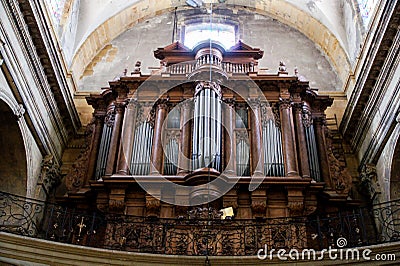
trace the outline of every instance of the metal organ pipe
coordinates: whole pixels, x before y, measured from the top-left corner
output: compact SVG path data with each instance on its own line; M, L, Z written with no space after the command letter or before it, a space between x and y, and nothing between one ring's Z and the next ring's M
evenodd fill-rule
M150 154L152 145L153 129L150 124L146 121L144 121L136 128L134 136L134 144L132 148L132 156L130 164L131 175L148 175L150 171Z
M307 147L307 152L309 160L310 171L311 175L312 178L317 181L321 181L320 171L319 162L318 157L319 159L318 153L315 136L315 132L312 123L310 126L306 127L305 128Z
M204 86L195 98L194 118L195 117L193 140L193 170L205 167L210 167L220 171L221 162L220 158L221 150L221 144L222 132L221 128L222 112L221 101L217 92L212 89L209 84L204 85L200 83L198 86Z
M284 176L284 164L282 150L282 142L281 133L278 127L277 127L272 119L267 120L269 121L264 121L263 126L263 132L264 154L264 173L268 176Z
M107 160L107 156L109 151L112 132L113 127L106 124L104 124L103 129L103 131L100 144L98 158L96 168L96 172L95 176L96 180L100 179L105 173L106 166Z

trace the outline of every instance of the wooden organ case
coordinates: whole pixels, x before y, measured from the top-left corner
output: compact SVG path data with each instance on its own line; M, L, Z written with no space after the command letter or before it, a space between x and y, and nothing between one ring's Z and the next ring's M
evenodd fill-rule
M153 53L160 61L160 69L149 75L141 74L139 63L131 74L126 72L120 77L109 83L109 87L100 94L87 97L87 101L94 109L93 118L87 129L86 149L82 153L66 178L67 193L66 200L71 200L86 208L96 208L106 213L117 213L129 215L165 218L175 218L183 215L194 206L208 204L217 210L232 206L235 219L246 219L307 216L317 211L334 210L348 203L351 177L333 154L324 111L334 102L332 98L317 94L301 76L288 74L282 62L277 74L267 74L258 70L258 61L264 53L241 42L227 51L215 43L203 43L191 50L177 42L157 50Z

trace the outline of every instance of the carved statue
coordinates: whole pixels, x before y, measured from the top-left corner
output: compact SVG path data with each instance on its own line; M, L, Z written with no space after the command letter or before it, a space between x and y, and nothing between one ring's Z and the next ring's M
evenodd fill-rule
M281 72L286 72L286 66L284 62L282 61L280 61L278 71Z

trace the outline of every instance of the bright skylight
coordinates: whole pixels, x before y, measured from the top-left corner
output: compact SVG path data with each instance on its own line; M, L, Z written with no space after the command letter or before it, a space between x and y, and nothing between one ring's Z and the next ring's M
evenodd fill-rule
M185 38L184 43L187 47L192 49L198 44L203 41L210 39L217 42L222 45L226 49L228 49L235 45L236 42L235 37L235 27L232 25L213 23L211 26L210 23L202 23L200 24L195 24L186 26L185 33Z

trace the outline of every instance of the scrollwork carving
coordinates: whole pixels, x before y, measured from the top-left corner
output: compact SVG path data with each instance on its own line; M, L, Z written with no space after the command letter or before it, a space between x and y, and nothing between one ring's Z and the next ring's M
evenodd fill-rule
M338 194L346 195L349 193L351 186L352 178L345 167L341 166L340 162L335 156L332 149L332 138L329 129L325 126L323 126L325 132L327 153L331 176L332 185L335 190Z
M42 169L41 170L41 177L38 185L42 185L48 194L49 193L58 185L60 184L61 180L61 174L60 167L55 160L53 155L46 155L43 159L41 165Z
M147 216L159 216L160 212L161 205L160 200L157 199L152 197L146 197L146 210Z
M75 192L79 190L82 186L86 177L87 173L88 162L91 146L93 133L95 126L97 117L93 117L92 121L87 125L84 138L84 147L73 164L71 169L67 175L65 180L66 186L69 192Z
M222 212L213 208L214 207L203 207L205 208L199 207L195 207L197 208L193 208L190 210L188 212L189 219L220 219L222 215Z
M109 202L109 211L114 212L123 212L125 209L125 204L124 200L116 199L110 199Z
M311 111L308 109L303 109L302 116L302 120L304 127L309 127L313 124L313 120Z
M281 124L280 115L279 105L278 104L273 107L272 106L272 110L274 117L275 124L277 128L281 128Z
M251 207L253 214L253 215L258 216L265 217L267 204L266 205L266 200L260 199L253 199L252 204L251 202Z
M290 211L291 215L295 216L299 216L303 215L304 208L304 204L303 201L299 201L295 200L296 201L289 201L288 204L288 208Z
M237 144L241 142L241 141L245 141L246 144L249 145L249 139L248 132L245 130L238 130L240 131L236 131L236 142Z
M109 127L113 127L115 120L115 116L116 114L114 109L107 112L105 119L105 125L107 125Z
M381 188L377 177L376 166L372 164L364 164L361 170L360 177L359 192L366 196L372 200L376 197L376 195L381 193Z

